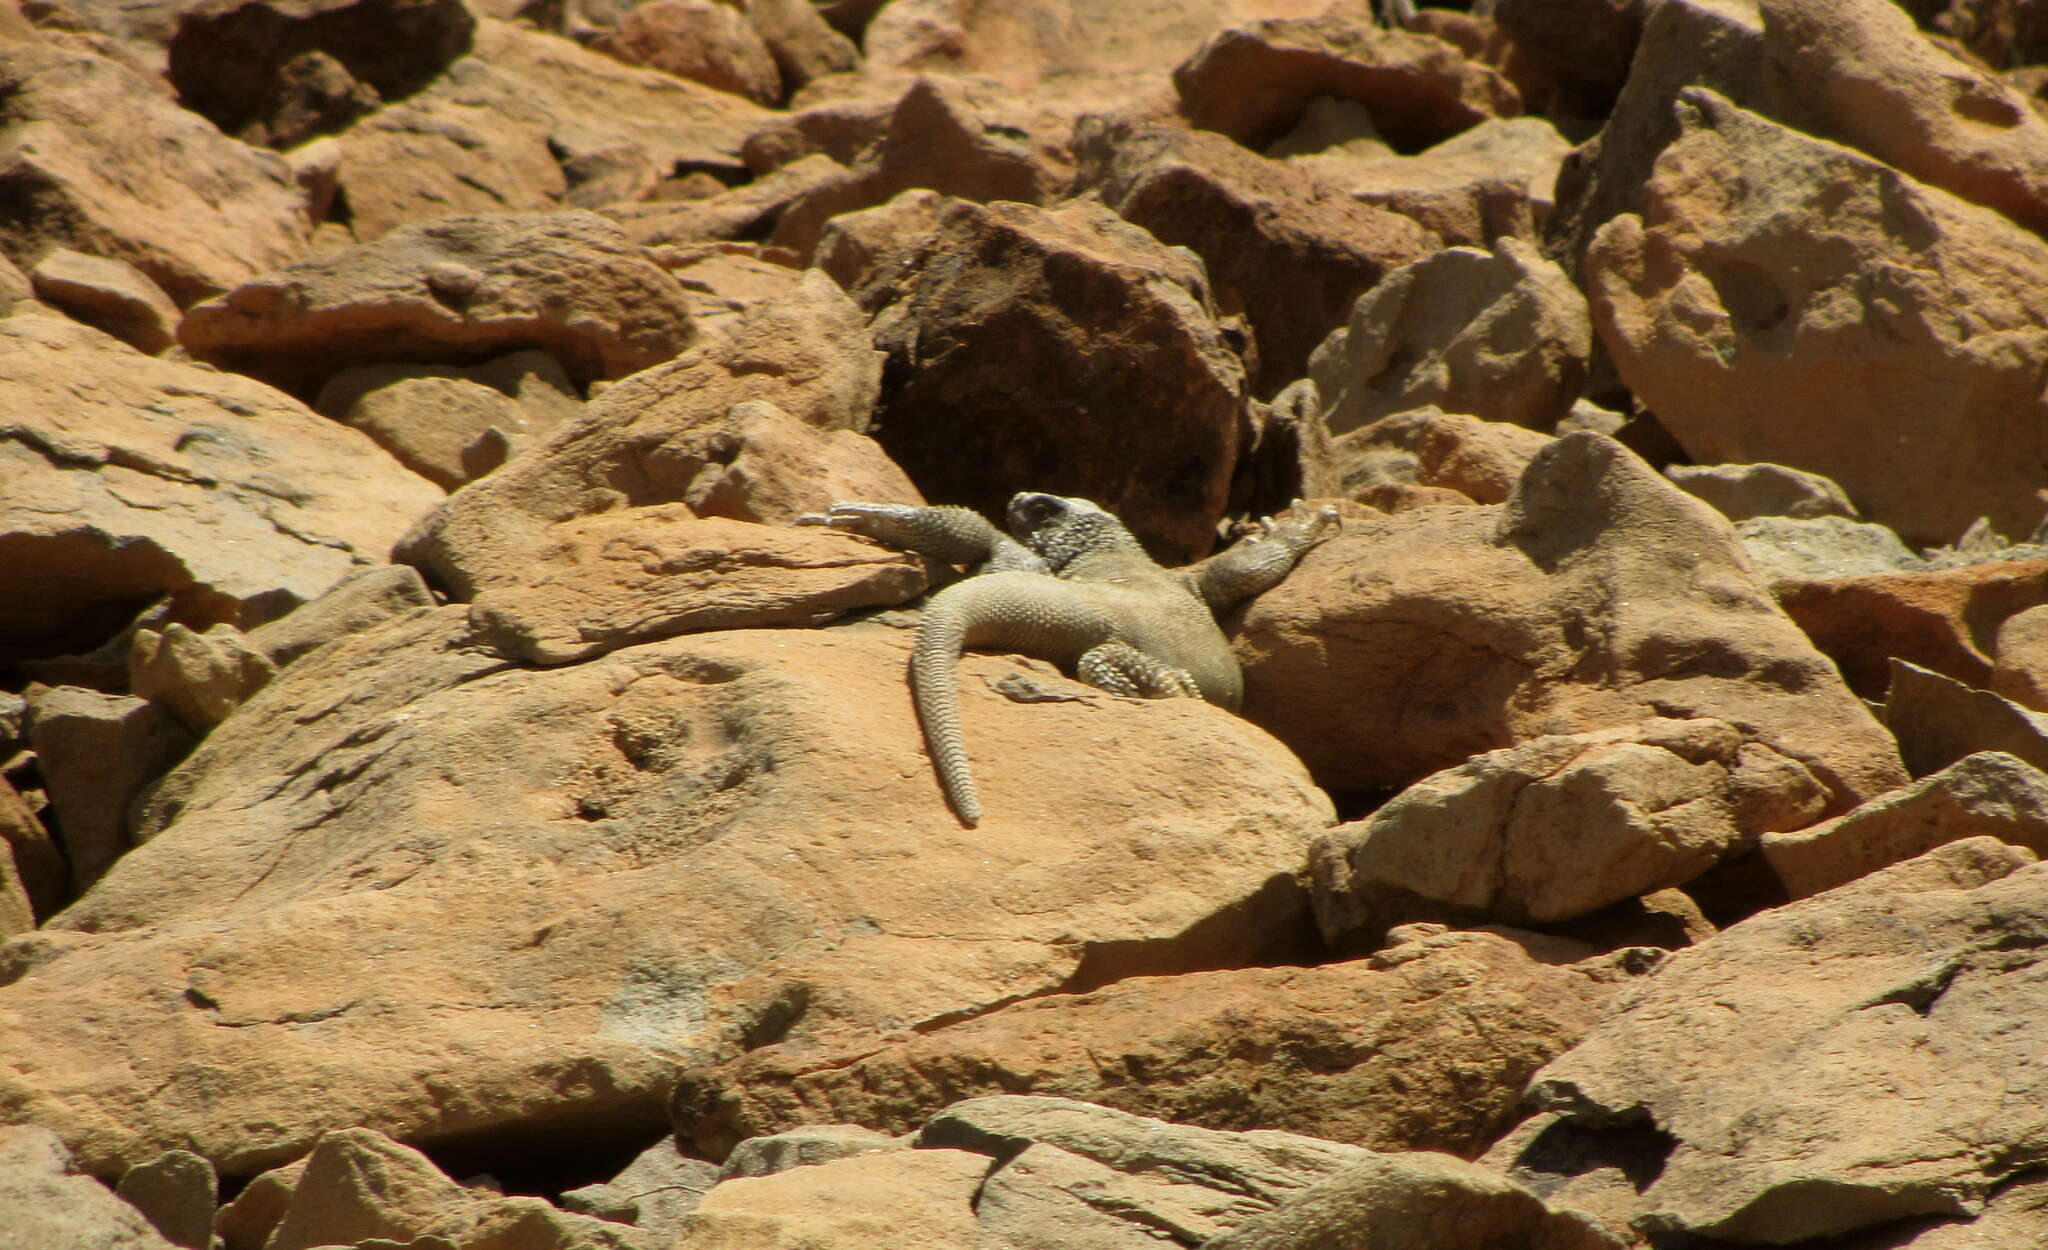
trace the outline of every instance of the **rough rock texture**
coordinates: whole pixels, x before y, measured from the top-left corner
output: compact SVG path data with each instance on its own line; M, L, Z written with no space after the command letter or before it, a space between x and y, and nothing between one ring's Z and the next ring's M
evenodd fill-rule
M1479 917L1512 923L1552 923L1574 919L1616 902L1690 880L1767 831L1800 828L1822 812L1829 796L1808 768L1724 721L1666 719L1581 734L1545 736L1485 754L1415 783L1367 819L1336 827L1318 843L1314 859L1318 921L1333 944L1438 911L1456 920Z
M1539 241L1553 207L1553 189L1561 164L1572 147L1549 121L1538 116L1488 120L1413 156L1388 155L1372 159L1316 153L1295 157L1293 161L1345 189L1356 200L1400 213L1439 235L1446 244L1488 248L1503 234Z
M339 371L322 386L313 407L325 415L360 428L411 468L448 489L496 468L504 459L531 446L580 413L582 404L576 387L551 353L526 348L471 367L448 365L361 365Z
M685 1220L670 1250L772 1250L800 1246L850 1250L862 1246L899 1246L909 1250L939 1250L976 1244L976 1218L973 1204L990 1163L987 1158L967 1150L933 1149L857 1155L764 1177L727 1179L711 1190Z
M1531 1094L1539 1104L1565 1111L1577 1133L1622 1137L1632 1125L1654 1124L1668 1151L1641 1197L1645 1229L1781 1244L1834 1235L1909 1216L1974 1214L2003 1179L2031 1167L2048 1141L2042 1070L2030 1038L2041 949L2048 937L2048 875L2029 852L1976 837L1957 842L1844 887L1765 913L1674 956L1621 1010L1537 1076Z
M1840 483L1867 516L1922 544L1953 541L1981 514L2004 533L2028 533L2041 514L2033 493L2048 476L2048 412L2034 367L2048 314L2048 245L1997 216L1841 147L1804 136L1694 88L1680 106L1683 134L1658 160L1642 216L1621 216L1602 228L1586 259L1595 325L1623 380L1697 462L1770 460L1825 474ZM1796 233L1769 224L1789 219L1803 223Z
M1034 667L1035 681L1084 699L1016 705L988 687L1015 662L970 656L961 666L968 736L992 753L979 772L1000 821L962 831L934 789L902 681L909 640L883 634L773 630L687 636L555 670L512 667L467 644L466 608L452 606L401 619L304 656L229 719L155 792L144 819L152 836L46 935L10 954L25 974L0 990L0 1114L56 1127L94 1170L115 1169L181 1143L239 1174L297 1157L323 1130L361 1123L422 1144L539 1125L557 1136L632 1128L654 1119L678 1062L715 1063L779 1036L804 1042L932 1023L1135 966L1158 972L1247 961L1294 938L1304 907L1292 874L1330 808L1282 747L1246 723L1191 700L1115 701ZM1128 790L1076 783L1075 757L1129 778ZM189 1063L218 1074L204 1083L169 1079Z
M1998 627L1994 642L1995 663L1988 688L2004 697L2038 711L2048 710L2048 604L2024 609L2009 616Z
M1501 238L1491 251L1450 247L1400 269L1358 299L1346 322L1318 346L1307 368L1321 395L1321 420L1338 436L1392 414L1434 404L1447 410L1547 431L1569 411L1585 379L1592 335L1584 298L1561 270L1519 239Z
M1998 627L2015 614L2048 603L2048 561L1974 563L1960 568L1774 581L1771 589L1783 608L1822 651L1833 659L1852 688L1870 700L1882 699L1890 678L1890 662L1896 657L1980 688L1991 683Z
M181 341L194 356L311 395L330 375L347 365L405 360L465 363L523 348L547 349L576 381L618 378L670 359L690 344L695 335L684 294L671 276L602 217L582 211L553 214L456 217L406 228L344 252L322 254L254 280L192 310L180 328Z
M201 634L175 622L168 622L161 633L147 628L135 632L130 656L129 687L138 696L156 702L193 734L204 735L275 675L275 664L232 625L218 623Z
M146 353L158 354L175 343L175 328L181 314L162 289L129 263L58 248L38 261L30 275L36 297L76 319L99 328Z
M1255 393L1268 396L1304 373L1310 353L1361 294L1393 270L1428 255L1436 240L1406 217L1363 204L1285 162L1271 161L1213 134L1166 125L1089 117L1075 128L1076 189L1095 191L1125 219L1143 227L1164 243L1185 246L1202 258L1220 306L1244 313L1256 343Z
M152 704L142 699L61 685L41 693L31 706L27 728L50 799L75 895L90 886L130 847L130 804L147 784L163 773L189 750L193 741Z
M307 240L304 199L281 159L226 138L205 121L172 105L142 77L109 60L50 47L0 44L0 190L11 207L0 219L0 246L17 263L29 268L54 248L67 248L131 263L182 305L190 303L294 258Z
M624 61L656 69L768 105L778 103L783 94L782 76L766 43L738 8L705 0L654 0L627 10L615 31L601 40L597 46Z
M1499 503L1506 500L1536 454L1552 440L1550 436L1519 426L1448 412L1433 405L1385 417L1331 440L1327 456L1336 471L1342 494L1361 499L1360 491L1384 484L1409 482L1455 492L1474 502Z
M1736 529L1760 577L1772 587L1924 570L1929 566L1888 527L1837 517L1796 518L1764 516L1737 523Z
M721 1178L719 1165L679 1154L674 1137L670 1136L651 1146L609 1181L564 1192L561 1204L570 1211L632 1225L654 1234L672 1237L702 1197Z
M1402 786L1482 752L1538 737L1632 724L1648 716L1719 719L1745 726L1745 735L1808 768L1825 786L1832 812L1903 782L1894 748L1826 661L1768 600L1727 522L1608 438L1581 431L1556 440L1537 454L1507 503L1485 508L1432 508L1353 525L1308 555L1285 583L1255 600L1236 625L1236 645L1247 675L1246 715L1290 742L1324 784L1341 788Z
M0 1126L0 1216L12 1245L24 1250L175 1250L173 1243L163 1238L136 1208L120 1200L91 1175L81 1175L58 1137L46 1128L30 1125Z
M2011 754L2038 768L2048 769L2048 717L1993 694L1904 661L1893 660L1884 711L1885 723L1899 744L1900 755L1913 777L1925 777L1977 752L1994 751Z
M406 565L385 565L362 570L340 580L318 597L282 617L250 631L248 636L276 666L287 665L321 645L422 607L433 606L434 599L417 571Z
M958 1098L1003 1092L1054 1095L1214 1129L1275 1128L1383 1150L1426 1149L1471 1154L1483 1147L1511 1110L1529 1073L1576 1041L1611 989L1604 966L1561 967L1587 952L1571 943L1531 935L1441 932L1362 959L1315 968L1246 969L1127 980L1089 993L1035 999L926 1034L850 1053L820 1053L785 1045L760 1048L717 1070L686 1074L678 1089L674 1115L701 1150L717 1154L736 1136L771 1133L797 1124L845 1121L902 1133Z
M187 1150L171 1150L154 1159L125 1170L116 1189L118 1196L137 1208L168 1241L190 1250L209 1250L217 1197L217 1177L209 1161Z
M1826 477L1781 465L1764 463L1732 465L1672 465L1665 468L1666 475L1684 490L1708 502L1734 522L1767 515L1807 519L1828 516L1855 518L1856 510L1840 487Z
M937 229L894 269L854 291L873 315L871 333L888 358L874 435L932 502L962 504L999 517L1010 496L1023 488L1086 498L1119 515L1159 559L1180 564L1209 552L1245 432L1245 380L1240 361L1223 340L1200 262L1168 248L1092 199L1080 199L1054 209L955 202L942 208Z
M175 618L198 629L219 622L253 625L317 594L355 567L385 558L394 541L438 493L357 433L318 417L294 401L251 380L148 357L93 330L37 316L0 320L0 475L9 485L0 502L0 651L50 654L63 638L84 639L84 651L118 629L142 605L168 594ZM85 372L95 380L88 390L73 384Z

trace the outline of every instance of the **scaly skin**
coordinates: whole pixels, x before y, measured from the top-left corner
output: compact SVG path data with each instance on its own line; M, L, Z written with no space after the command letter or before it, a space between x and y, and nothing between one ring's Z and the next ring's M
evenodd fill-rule
M858 533L976 571L932 596L925 610L910 664L913 701L944 792L964 825L976 826L982 814L960 726L954 669L961 651L971 647L1012 651L1055 662L1090 683L1123 695L1200 697L1234 710L1242 698L1242 675L1214 615L1277 583L1336 524L1334 511L1263 522L1259 536L1191 568L1169 572L1152 561L1118 520L1087 501L1027 492L1012 498L1008 517L1013 538L966 508L849 503L799 520Z

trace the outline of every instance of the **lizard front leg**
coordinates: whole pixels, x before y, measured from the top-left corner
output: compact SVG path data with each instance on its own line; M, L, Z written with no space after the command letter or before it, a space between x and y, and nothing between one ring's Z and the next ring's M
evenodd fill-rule
M979 573L1014 570L1048 572L1047 562L971 509L951 505L929 506L843 502L833 504L826 513L804 514L795 524L825 526L861 535Z
M1337 509L1326 505L1310 512L1298 501L1287 511L1258 521L1255 535L1197 564L1173 571L1192 592L1207 604L1213 614L1220 616L1243 601L1280 583L1307 551L1334 533L1340 524Z

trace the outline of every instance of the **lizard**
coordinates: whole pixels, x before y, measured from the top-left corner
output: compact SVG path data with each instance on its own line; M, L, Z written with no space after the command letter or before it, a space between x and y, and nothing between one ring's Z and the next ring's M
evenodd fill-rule
M974 646L1007 649L1056 663L1081 680L1116 694L1141 697L1195 697L1235 711L1243 698L1242 673L1216 617L1280 581L1337 523L1334 508L1269 518L1255 526L1255 536L1197 564L1170 570L1154 562L1118 518L1088 500L1020 491L1007 506L1008 534L969 508L847 502L798 518L798 524L827 525L969 569L970 575L935 592L925 606L910 662L911 695L942 789L962 824L974 828L982 816L959 721L954 669L961 651Z

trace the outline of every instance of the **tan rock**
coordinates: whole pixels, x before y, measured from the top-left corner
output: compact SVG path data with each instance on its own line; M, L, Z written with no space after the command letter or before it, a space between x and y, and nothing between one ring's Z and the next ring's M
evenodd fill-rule
M168 770L190 749L193 739L152 704L142 699L61 685L43 692L31 705L28 732L50 800L49 813L63 847L73 895L83 893L132 845L130 805L147 785Z
M33 902L29 895L9 845L0 849L0 940L32 931L38 923Z
M139 697L157 702L193 734L203 735L273 677L276 665L232 625L218 623L201 633L170 621L161 633L148 629L137 630L130 656L130 689Z
M69 879L64 860L34 807L5 776L0 776L0 843L5 862L0 867L11 874L15 888L20 891L17 903L29 906L32 919L12 932L24 932L59 909L69 897Z
M1832 658L1853 690L1872 700L1882 699L1890 681L1890 665L1895 657L1944 674L1968 685L1986 687L1993 678L1993 640L2001 623L2018 613L2048 603L2048 561L1994 562L1952 568L1812 579L1780 579L1771 584L1777 601L1818 647Z
M1680 488L1706 501L1734 522L1767 515L1807 519L1824 516L1857 517L1856 508L1837 484L1823 476L1781 465L1764 463L1727 465L1669 465L1664 472Z
M1567 942L1510 934L1442 933L1367 958L1312 968L1261 968L1124 979L1086 994L1040 997L932 1032L835 1054L778 1046L759 1048L718 1069L684 1074L673 1112L702 1149L714 1153L738 1137L838 1119L902 1133L957 1098L1005 1092L1055 1095L1211 1129L1272 1128L1384 1150L1431 1149L1471 1154L1507 1119L1530 1072L1570 1046L1593 1021L1610 988L1588 970L1555 966L1587 952Z
M1772 588L1789 583L1798 584L1927 570L1929 563L1906 546L1895 531L1883 526L1836 516L1800 518L1766 515L1736 523L1736 529L1760 577Z
M693 341L687 302L675 281L607 220L590 212L499 214L450 218L397 231L347 251L322 254L253 280L190 311L180 329L181 341L194 356L296 389L312 390L346 365L402 360L458 360L530 347L546 349L574 379L618 378L670 359Z
M1248 961L1299 932L1304 904L1289 880L1330 808L1283 747L1226 712L1188 700L1118 701L1033 666L1036 681L1086 699L1016 705L989 688L1018 662L971 656L962 664L963 714L998 824L961 830L935 789L903 682L910 640L893 632L768 630L685 636L562 668L526 669L467 646L466 608L451 606L391 622L304 656L220 726L150 799L146 842L27 949L34 971L0 989L0 1112L57 1128L95 1170L114 1171L180 1143L241 1174L303 1154L323 1130L363 1125L425 1145L502 1131L637 1133L657 1120L678 1066L715 1064L768 1040L843 1047L849 1038L971 1016L1067 984L1084 965L1140 955L1159 972ZM215 1073L204 1083L171 1079L191 1063ZM1076 759L1120 785L1077 778Z
M308 1157L301 1157L293 1162L255 1175L234 1199L222 1205L216 1214L214 1227L226 1250L262 1250L290 1203L294 1191L308 1164Z
M1796 106L1803 129L1850 144L1919 181L1996 210L2036 232L2048 225L2048 121L2036 115L2022 96L1991 73L1969 65L1922 37L1909 13L1883 0L1760 0L1766 53L1774 72L1784 78L1777 90Z
M1554 206L1553 189L1559 170L1571 147L1550 121L1536 116L1486 120L1413 156L1388 155L1368 160L1318 153L1295 159L1318 176L1338 185L1362 203L1398 212L1440 236L1446 244L1488 248L1503 234L1538 242Z
M1996 629L1994 649L1995 661L1988 688L2009 700L2039 711L2048 711L2048 604L2021 609L2009 616Z
M181 313L160 288L132 264L59 248L42 257L30 275L36 297L83 322L112 334L147 354L157 354L175 344L175 329Z
M668 1136L650 1147L610 1181L563 1192L562 1205L569 1211L632 1225L662 1237L673 1238L688 1215L720 1177L719 1165L679 1154L674 1136Z
M718 1173L721 1179L770 1175L799 1167L813 1166L852 1156L886 1150L910 1150L911 1144L908 1136L890 1136L855 1124L807 1126L743 1140L732 1147Z
M402 545L403 554L458 598L471 598L485 586L526 584L551 542L551 526L596 512L682 501L742 520L781 522L833 502L839 489L874 489L880 501L921 502L904 477L863 437L879 388L880 362L859 312L827 277L812 273L784 299L756 307L730 334L604 391L579 421L488 477L464 487L421 523ZM751 399L770 403L774 412L748 406Z
M1246 608L1233 633L1246 674L1246 715L1290 742L1326 786L1398 788L1485 751L1542 736L1630 725L1649 716L1722 719L1812 771L1827 788L1831 813L1904 781L1889 739L1757 582L1728 523L1609 439L1583 431L1556 440L1537 453L1508 503L1491 507L1431 508L1353 524L1311 553L1288 579Z
M199 629L218 622L253 625L317 594L355 567L383 560L394 540L437 496L432 485L404 470L361 434L324 420L285 396L249 379L148 357L94 330L39 316L0 320L0 478L9 483L0 519L0 642L48 655L118 632L139 603L170 595L172 618Z
M1121 517L1164 563L1184 563L1209 552L1248 425L1242 364L1223 339L1200 261L1168 247L1089 197L1052 208L954 201L941 210L939 225L890 276L853 293L873 312L873 340L892 360L892 382L877 413L878 441L930 497L999 516L1015 490L1029 489L1087 498ZM1133 387L1134 366L1146 381Z
M1317 913L1325 938L1335 944L1374 940L1389 927L1415 918L1485 918L1513 924L1570 921L1622 900L1688 881L1772 830L1801 828L1820 814L1828 797L1806 767L1723 721L1649 720L1633 726L1538 738L1488 753L1413 784L1366 819L1339 826L1319 841L1314 857Z
M841 186L847 179L847 168L826 155L815 154L777 168L759 178L728 190L721 188L701 198L665 199L606 205L602 211L620 224L630 237L648 247L764 237L773 233L782 215L803 198L822 189ZM776 252L789 252L788 248L777 246Z
M308 238L303 197L282 159L226 138L202 119L179 108L141 77L106 59L42 46L0 45L0 186L14 206L0 223L0 246L18 263L31 266L52 250L67 248L133 264L180 304L190 303L295 258Z
M1382 418L1334 440L1331 453L1346 494L1387 481L1400 481L1457 492L1467 500L1482 503L1505 502L1533 458L1552 441L1551 436L1517 425L1446 412L1431 406Z
M2036 713L1999 696L1901 660L1893 660L1884 710L1885 724L1897 740L1901 757L1914 777L1925 777L1977 752L1996 751L2014 755L2037 768L2048 770L2048 715Z
M2048 1237L2048 1182L2032 1179L2018 1181L1994 1194L1974 1219L1937 1221L1931 1220L1912 1221L1901 1227L1880 1229L1864 1237L1852 1238L1841 1243L1845 1250L1974 1250L1978 1247L2033 1245Z
M1502 237L1490 252L1452 247L1401 268L1358 299L1346 323L1318 346L1307 367L1320 395L1322 420L1337 436L1388 416L1434 403L1449 411L1546 430L1570 409L1585 378L1592 334L1583 296L1559 268L1520 240Z
M1268 396L1303 374L1310 353L1361 294L1395 270L1428 254L1436 245L1429 233L1404 217L1358 203L1290 164L1261 157L1217 135L1171 126L1092 117L1075 128L1076 188L1096 191L1115 210L1165 243L1186 246L1203 259L1220 306L1244 313L1257 343L1253 391Z
M751 309L790 296L802 276L793 253L763 244L716 242L700 244L679 244L653 248L655 259L681 283L691 303L692 319L703 334L720 334L740 323Z
M1952 540L1981 514L2004 533L2027 532L2040 517L2035 491L2048 472L2048 417L2030 361L2044 320L2048 246L2005 220L1843 148L1796 133L1699 89L1687 89L1682 108L1684 134L1658 161L1643 217L1622 216L1603 227L1586 260L1595 324L1624 381L1697 462L1766 460L1826 474L1854 497L1867 516L1922 544ZM1902 204L1917 223L1910 242L1896 232ZM1922 437L1929 419L1939 420L1939 437ZM1796 221L1797 229L1762 226L1765 221ZM1968 307L1967 326L1947 310ZM1872 272L1892 275L1870 288Z
M480 643L509 658L550 665L582 660L617 648L689 632L781 625L817 625L857 608L901 604L923 592L929 583L923 560L842 534L716 518L700 519L687 506L672 504L608 512L563 522L550 531L555 545L524 585L487 588L477 595L470 615Z
M774 105L782 99L783 83L775 58L740 8L705 0L654 0L629 8L615 30L599 42L600 49L631 64L642 65L742 96L762 105Z
M858 47L853 41L833 28L809 0L746 0L746 17L766 46L780 72L781 83L792 92L815 79L835 73L858 69L862 58Z
M1801 898L1838 886L1961 838L1984 835L2043 854L2048 852L2048 774L2008 754L1982 751L1822 824L1794 831L1766 833L1758 847L1790 897Z
M672 1250L778 1250L798 1246L829 1250L853 1250L884 1245L912 1250L947 1250L976 1244L975 1197L991 1160L970 1151L934 1149L859 1155L763 1177L727 1180L714 1187L684 1223Z
M1377 28L1352 16L1326 17L1267 20L1219 32L1173 72L1183 112L1194 126L1222 132L1251 148L1262 148L1294 125L1307 101L1319 95L1355 100L1367 106L1377 128L1397 149L1414 153L1488 118L1521 112L1520 94L1493 70L1466 60L1456 48L1431 36Z
M408 468L447 490L497 468L505 459L532 446L580 413L582 405L575 387L550 353L530 348L475 367L444 365L359 365L339 371L322 386L313 407L321 413L362 430Z
M417 571L406 564L367 568L344 577L319 596L282 617L249 631L248 638L277 666L288 664L325 643L367 629L384 621L434 604L434 599Z
M21 1250L67 1250L86 1246L107 1250L177 1250L134 1207L120 1200L90 1174L82 1174L57 1136L45 1128L32 1125L0 1125L0 1220L4 1220L12 1243Z
M217 1175L205 1159L186 1150L170 1150L155 1159L126 1169L116 1188L117 1195L143 1213L150 1223L169 1241L188 1250L209 1250L218 1191Z
M1654 979L1534 1081L1531 1100L1564 1113L1582 1134L1607 1135L1628 1159L1662 1162L1642 1192L1638 1227L1655 1232L1782 1244L1836 1235L1918 1215L1972 1215L2048 1136L2032 1026L2047 874L2030 853L1986 837L1956 842L1838 889L1765 912L1669 958ZM1658 1130L1659 1148L1638 1132L1633 1143L1613 1131L1648 1122ZM1512 1175L1541 1170L1526 1154Z

